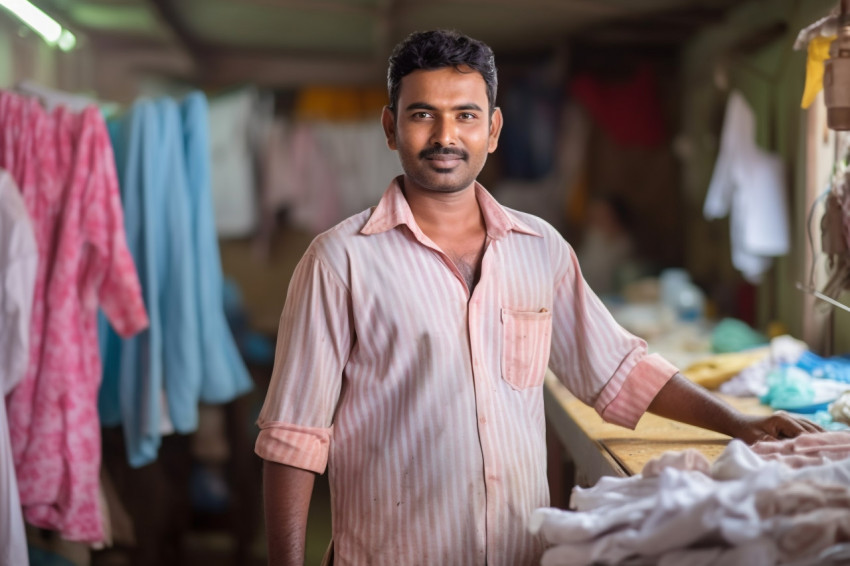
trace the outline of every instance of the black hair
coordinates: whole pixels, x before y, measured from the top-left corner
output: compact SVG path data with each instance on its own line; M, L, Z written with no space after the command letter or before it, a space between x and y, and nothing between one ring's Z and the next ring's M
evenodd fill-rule
M490 115L496 109L495 103L498 79L493 51L484 43L452 30L433 30L422 32L414 32L395 47L389 58L387 81L389 97L389 108L396 114L401 81L405 76L416 70L434 70L447 67L458 69L465 65L481 74L486 84Z

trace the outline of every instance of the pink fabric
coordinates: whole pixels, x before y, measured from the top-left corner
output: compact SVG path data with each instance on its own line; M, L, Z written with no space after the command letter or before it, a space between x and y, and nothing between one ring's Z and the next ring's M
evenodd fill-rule
M96 321L97 307L101 307L118 332L127 337L147 327L148 321L135 268L127 248L113 155L105 125L96 106L75 115L62 107L48 114L35 100L0 90L0 163L18 183L34 226L39 255L30 338L30 362L25 377L7 401L14 458L25 519L33 525L58 531L68 540L101 542L103 534L98 498L98 481L101 453L97 400L101 374Z
M543 385L547 364L579 398L605 412L606 418L632 426L676 369L646 354L646 343L621 329L583 281L574 252L553 228L535 217L503 208L478 184L475 189L489 239L482 261L480 280L471 293L454 264L419 228L397 183L392 183L375 209L350 218L316 238L293 274L281 319L273 376L260 418L256 452L266 459L322 473L328 464L333 506L333 530L336 564L449 564L507 566L538 563L543 542L525 529L532 510L548 503Z
M836 461L850 457L850 431L832 431L820 433L802 435L794 438L776 441L765 441L759 442L752 446L752 450L766 460L777 460L793 468L824 464L827 461Z

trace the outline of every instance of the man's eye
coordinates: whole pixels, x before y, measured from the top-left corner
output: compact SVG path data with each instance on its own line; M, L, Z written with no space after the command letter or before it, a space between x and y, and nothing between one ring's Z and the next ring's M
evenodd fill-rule
M426 119L430 117L430 113L426 112L422 111L424 112L417 112L412 114L413 119Z
M469 112L464 112L459 115L459 119L466 120L472 120L476 118L476 114Z

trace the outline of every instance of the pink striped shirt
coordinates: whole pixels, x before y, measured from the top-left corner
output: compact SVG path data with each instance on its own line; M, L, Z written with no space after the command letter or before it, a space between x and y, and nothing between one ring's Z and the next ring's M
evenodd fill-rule
M394 180L375 209L351 217L315 239L294 272L281 318L273 377L260 418L256 453L265 459L322 473L329 466L336 565L464 565L514 566L539 563L543 540L529 534L527 523L532 511L549 503L542 387L547 363L577 397L594 406L606 420L632 428L676 368L657 356L647 355L645 342L622 330L583 281L574 252L553 228L534 216L502 208L481 185L474 186L490 239L471 298L461 273L416 224L398 183Z

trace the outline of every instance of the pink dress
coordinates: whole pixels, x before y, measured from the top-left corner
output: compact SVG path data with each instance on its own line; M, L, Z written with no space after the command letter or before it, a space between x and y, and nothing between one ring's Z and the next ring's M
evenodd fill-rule
M127 248L113 153L104 122L96 106L75 114L61 107L48 114L36 100L0 90L0 164L18 183L33 223L39 255L30 337L30 362L23 380L6 401L14 458L25 519L32 525L58 531L67 540L98 542L104 537L98 498L98 488L101 450L97 398L101 375L96 319L97 308L101 307L116 330L126 337L146 328L148 320L135 267Z

